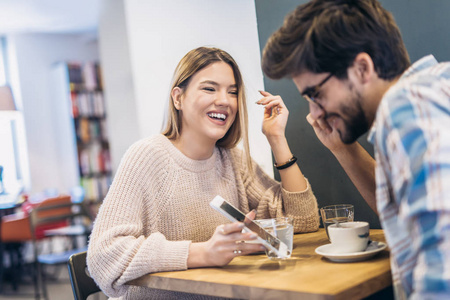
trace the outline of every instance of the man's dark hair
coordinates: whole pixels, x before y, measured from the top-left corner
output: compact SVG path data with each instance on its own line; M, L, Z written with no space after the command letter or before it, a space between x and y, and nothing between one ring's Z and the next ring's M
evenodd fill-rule
M331 73L337 77L343 79L347 78L347 70L352 64L356 56L360 53L365 52L372 58L376 72L381 79L391 80L404 72L411 64L399 30L391 13L384 9L377 0L314 0L299 6L285 18L283 26L276 31L269 39L263 51L262 68L265 74L270 78L279 79L286 76L293 77L305 71L316 73Z

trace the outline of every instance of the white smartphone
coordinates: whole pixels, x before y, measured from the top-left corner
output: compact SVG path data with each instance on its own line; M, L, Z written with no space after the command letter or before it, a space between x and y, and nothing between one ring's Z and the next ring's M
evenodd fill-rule
M257 240L262 244L268 249L276 254L280 258L286 258L288 255L288 249L287 245L261 227L250 219L246 217L243 213L231 204L218 195L210 202L210 206L219 212L233 222L239 221L244 223L244 231L248 232L252 231L258 235Z

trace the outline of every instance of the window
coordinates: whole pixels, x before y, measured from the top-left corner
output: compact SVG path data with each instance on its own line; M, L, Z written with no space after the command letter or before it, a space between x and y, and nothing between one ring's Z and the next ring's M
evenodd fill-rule
M0 86L2 86L6 84L7 82L6 78L5 61L5 47L4 38L0 37Z
M21 112L16 110L0 110L0 166L2 166L2 186L0 186L0 194L16 194L20 192L25 188L29 186L28 173L28 160L27 156L23 117ZM8 73L4 38L0 38L0 86L8 84Z

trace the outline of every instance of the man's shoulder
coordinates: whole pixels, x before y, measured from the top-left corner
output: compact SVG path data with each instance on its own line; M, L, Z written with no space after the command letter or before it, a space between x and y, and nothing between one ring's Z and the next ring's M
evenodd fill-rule
M386 92L380 104L386 109L392 113L401 112L405 112L409 109L413 109L419 105L434 105L444 101L444 103L450 103L448 93L445 97L445 95L450 88L450 62L444 62L427 67L400 79Z
M394 85L394 89L401 89L405 90L412 91L416 90L416 93L420 93L420 89L435 88L433 87L444 85L450 85L449 78L450 80L450 62L443 62L439 63L432 57L426 57L424 62L420 65L417 66L417 70L413 70L415 65L411 66L412 70L408 70L406 75L401 77L399 81Z

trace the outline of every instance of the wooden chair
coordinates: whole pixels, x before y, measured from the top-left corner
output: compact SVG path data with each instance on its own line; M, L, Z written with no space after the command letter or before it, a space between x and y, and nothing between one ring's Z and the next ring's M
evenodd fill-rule
M7 251L10 257L11 265L13 290L18 291L18 283L21 277L21 271L23 266L23 262L21 250L24 243L33 241L33 239L38 240L45 238L45 230L57 228L67 225L67 222L63 221L59 222L46 224L36 227L33 235L30 224L30 216L27 209L22 212L6 215L1 218L0 235L1 242L0 253L2 257ZM54 197L48 198L37 204L31 205L23 205L23 207L28 206L30 210L44 206L56 205L66 203L71 203L71 198L67 194ZM3 268L0 269L0 281L3 281ZM36 299L40 299L38 293L35 294ZM33 272L32 274L34 278L35 272Z
M68 266L71 284L75 300L85 300L92 294L97 293L101 291L89 273L86 261L87 253L86 251L81 253L73 254L69 259Z
M33 247L34 253L36 270L37 276L34 276L34 281L36 298L40 298L41 290L45 299L48 299L48 295L46 285L46 274L44 271L44 266L53 265L66 265L71 255L78 252L86 251L87 245L80 248L73 248L61 253L52 253L40 254L39 252L37 242L39 241L37 228L42 228L47 225L56 224L63 222L67 222L67 224L74 224L77 222L82 225L85 224L87 228L91 225L92 219L87 209L83 203L74 203L70 202L61 203L54 205L41 205L33 209L30 214L30 230L32 234ZM88 235L90 231L87 229L79 233L81 235ZM73 238L73 233L68 235ZM84 223L83 218L88 221Z

